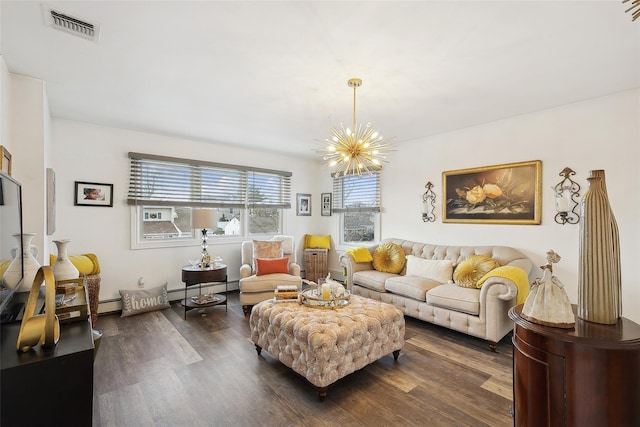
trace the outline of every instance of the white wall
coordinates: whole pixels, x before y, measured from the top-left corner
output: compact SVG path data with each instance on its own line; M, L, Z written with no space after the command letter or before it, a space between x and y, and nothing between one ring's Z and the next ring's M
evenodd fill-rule
M545 264L545 253L552 248L563 258L554 268L554 274L564 283L571 302L577 303L579 225L560 225L554 222L555 213L552 187L561 180L560 171L568 166L576 172L575 179L582 188L581 196L588 187L586 178L590 169L605 169L610 202L620 228L622 254L623 316L640 323L640 275L637 266L640 255L640 227L638 223L640 197L638 172L640 168L640 90L633 90L610 96L485 124L402 144L384 169L382 189L383 193L382 237L394 237L437 244L466 245L508 245L521 249L538 265ZM525 161L542 159L542 225L486 225L442 223L442 171ZM421 217L421 195L428 180L434 184L437 197L436 223L423 223Z
M556 225L551 187L560 181L559 173L566 165L577 172L576 179L584 192L587 188L586 175L591 168L606 170L608 191L621 233L624 316L640 323L640 279L635 267L639 255L640 229L637 223L640 202L637 172L640 168L640 89L507 119L401 144L384 171L382 183L383 194L382 237L395 237L431 243L460 245L501 244L520 248L538 265L543 264L546 251L553 249L563 256L554 273L563 281L572 302L577 302L578 225ZM15 133L11 131L16 178L24 183L26 211L41 213L39 218L26 217L26 230L39 226L44 233L44 167L53 167L56 173L57 229L51 239L71 238L70 253L96 252L101 260L103 281L100 298L104 300L118 297L117 289L137 287L137 277L144 276L148 286L168 282L170 289L181 289L180 269L198 248L130 250L130 210L125 200L128 181L128 151L147 152L171 156L193 158L293 171L292 193L313 193L313 217L296 217L294 208L287 214L285 232L296 236L299 246L304 233L337 235L337 216L323 217L319 215L319 193L332 191L329 175L315 160L307 160L227 146L98 126L60 119L53 119L51 141L47 136L46 94L39 80L20 77L10 79L11 101L20 96L25 99L10 104L11 127L16 124L24 135L30 135L27 124L31 123L39 137L14 139ZM538 159L543 161L543 213L541 226L446 224L441 223L441 175L443 171ZM73 181L114 183L114 208L73 207ZM427 181L433 181L438 195L437 222L422 223L420 197ZM230 280L238 280L239 243L214 248L228 263ZM329 260L330 269L339 270L335 252ZM49 242L46 249L55 254L55 246ZM6 97L7 88L3 87L2 99Z
M46 175L45 155L47 146L50 142L48 132L49 120L49 109L45 92L44 83L40 80L15 74L9 73L8 102L9 129L8 136L10 151L12 155L12 176L23 185L23 228L25 232L33 232L37 234L31 243L41 248L37 258L41 264L45 258L47 237L46 232L46 218L44 214L46 205L45 183Z
M66 238L73 240L69 246L69 254L96 253L100 260L102 281L100 295L101 300L119 298L118 289L137 288L138 277L144 277L147 288L167 282L169 289L182 289L181 267L201 251L199 246L158 249L130 250L130 208L126 201L128 187L129 165L128 152L138 152L267 168L292 172L292 193L312 193L319 201L320 194L312 172L318 165L315 161L303 160L275 154L220 145L107 127L60 119L53 119L53 139L55 143L53 162L56 175L57 221L54 240ZM74 181L109 183L114 185L113 208L74 206ZM240 240L230 244L219 244L209 239L209 252L213 255L221 255L228 267L229 281L239 280L240 254ZM297 217L294 209L286 210L285 233L299 237L296 247L301 248L301 236L314 228L320 213L316 204L312 217ZM51 244L51 253L56 253L55 245Z

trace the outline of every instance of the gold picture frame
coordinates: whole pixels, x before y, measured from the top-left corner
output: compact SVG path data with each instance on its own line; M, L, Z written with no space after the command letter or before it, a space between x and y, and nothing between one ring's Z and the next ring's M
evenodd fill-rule
M447 223L500 224L530 224L537 225L541 223L542 162L538 160L448 171L442 173L443 188L443 222Z
M11 176L12 163L12 156L11 154L4 146L0 145L0 170L4 172L8 175Z

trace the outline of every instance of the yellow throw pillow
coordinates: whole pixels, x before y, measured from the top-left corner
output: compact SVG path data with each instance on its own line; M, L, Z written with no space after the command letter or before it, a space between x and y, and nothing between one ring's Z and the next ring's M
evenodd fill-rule
M331 236L329 235L322 236L318 236L306 234L304 241L304 249L313 248L330 249Z
M370 262L374 259L373 258L371 254L367 248L363 247L356 247L358 248L354 248L346 250L346 252L352 255L356 263L365 262Z
M373 266L375 270L383 272L398 274L403 270L406 260L406 256L403 249L398 245L394 243L386 243L378 246L375 250L372 257L373 259Z
M453 274L453 279L456 284L463 287L472 288L478 288L482 286L477 284L482 277L490 271L500 266L498 262L488 256L482 255L472 255L467 258L458 264Z

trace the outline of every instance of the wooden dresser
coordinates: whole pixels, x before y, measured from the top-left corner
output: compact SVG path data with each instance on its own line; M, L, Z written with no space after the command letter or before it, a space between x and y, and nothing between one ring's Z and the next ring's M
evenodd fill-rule
M60 339L55 347L45 349L39 344L26 353L17 352L16 344L21 322L3 324L0 328L0 425L5 426L91 426L93 407L93 372L94 346L90 319L60 325ZM14 296L15 301L26 301L27 291Z
M514 322L513 383L515 414L514 426L548 426L640 426L640 325L621 317L615 325L605 325L584 321L576 317L575 329L564 329L548 327L529 322L521 317L522 304L510 309L509 316ZM574 315L577 308L574 304Z

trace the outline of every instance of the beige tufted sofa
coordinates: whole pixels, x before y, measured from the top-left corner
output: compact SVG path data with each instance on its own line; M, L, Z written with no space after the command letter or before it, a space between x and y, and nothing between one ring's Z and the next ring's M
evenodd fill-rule
M344 252L339 259L346 272L347 287L352 293L392 304L402 310L406 315L487 340L493 352L496 348L497 342L513 329L513 324L508 317L508 310L515 305L517 292L516 284L508 279L500 277L492 277L486 280L480 289L461 287L453 283L443 283L417 295L416 289L412 285L412 278L404 276L405 270L398 274L386 273L374 270L372 262L356 262L350 253ZM434 260L449 260L453 262L454 267L470 255L487 255L499 262L501 266L509 265L522 268L527 274L531 274L533 264L523 253L514 248L503 246L455 246L435 245L393 238L383 240L380 244L390 242L400 245L406 254ZM378 245L367 246L372 255Z
M272 300L264 301L254 306L250 318L251 338L260 356L262 348L285 365L304 377L318 389L320 400L324 400L327 391L327 387L339 379L391 353L396 360L400 350L404 346L405 323L403 313L394 306L367 298L352 295L349 305L336 309L310 308L296 302L285 302L277 303Z

